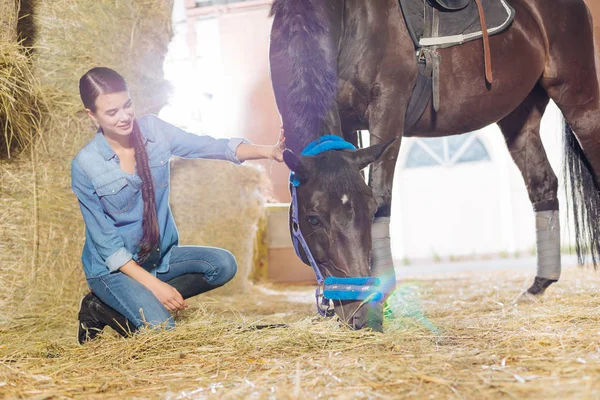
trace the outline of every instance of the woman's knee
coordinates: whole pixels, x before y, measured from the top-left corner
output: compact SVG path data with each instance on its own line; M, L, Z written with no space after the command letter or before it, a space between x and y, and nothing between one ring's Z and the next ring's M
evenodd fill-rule
M212 247L196 247L191 246L178 248L171 258L170 263L170 272L160 279L165 281L170 280L179 276L186 274L200 273L204 274L206 281L211 284L216 286L220 286L231 280L235 275L237 271L237 263L233 254L229 251L222 248Z
M219 270L218 274L216 274L214 281L210 283L218 285L222 285L228 282L234 277L237 272L237 262L234 255L229 251L224 249L220 249L218 266Z

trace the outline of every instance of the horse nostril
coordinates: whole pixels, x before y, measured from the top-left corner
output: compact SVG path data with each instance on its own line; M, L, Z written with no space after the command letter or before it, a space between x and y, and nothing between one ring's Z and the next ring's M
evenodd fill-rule
M359 330L363 328L365 324L364 325L364 321L362 321L358 318L354 317L353 320L353 327L355 330Z
M352 318L352 325L355 330L359 330L364 328L368 326L368 320L367 316L364 312L363 310L358 310L354 316Z

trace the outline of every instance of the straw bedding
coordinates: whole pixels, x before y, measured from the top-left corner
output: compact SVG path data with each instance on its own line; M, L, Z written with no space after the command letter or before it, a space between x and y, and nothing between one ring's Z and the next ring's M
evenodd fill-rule
M315 317L311 288L254 286L247 295L199 296L190 309L177 317L178 327L170 332L146 332L126 341L107 333L99 340L82 347L76 346L72 320L51 310L35 316L25 310L12 330L0 332L0 396L38 398L56 397L201 399L210 398L517 398L598 398L600 394L600 300L597 294L600 287L600 274L567 268L560 283L553 286L540 304L513 305L510 300L531 281L531 275L512 272L470 273L437 276L424 280L412 280L401 283L392 302L393 318L386 320L384 335L346 330L332 320L326 321ZM253 324L288 323L289 329L250 330Z

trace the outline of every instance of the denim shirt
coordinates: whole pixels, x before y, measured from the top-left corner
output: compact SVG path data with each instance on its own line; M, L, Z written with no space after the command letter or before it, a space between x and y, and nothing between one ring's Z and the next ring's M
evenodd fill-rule
M121 170L119 159L100 130L91 141L83 147L73 160L71 169L72 189L77 197L85 224L86 238L81 258L87 279L117 271L131 259L138 260L138 252L142 236L143 203L141 190L142 182L137 173L129 174ZM170 177L169 160L172 156L227 160L239 164L235 154L240 143L249 143L244 139L217 139L207 136L201 136L186 132L152 115L147 115L137 119L148 156L148 162L154 183L157 213L160 236L158 247L152 251L142 267L154 274L168 271L171 248L178 244L178 234L169 204Z

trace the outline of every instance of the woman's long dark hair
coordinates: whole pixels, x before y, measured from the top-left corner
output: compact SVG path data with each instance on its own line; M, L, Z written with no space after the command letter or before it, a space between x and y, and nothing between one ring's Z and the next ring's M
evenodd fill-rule
M142 181L142 198L144 203L142 227L143 233L138 254L138 262L143 263L153 249L157 247L159 240L159 231L156 210L156 204L153 180L148 163L148 156L138 124L134 119L132 135L137 171ZM93 112L96 112L96 100L99 95L128 91L127 83L121 75L112 69L104 67L97 67L90 70L80 78L79 84L80 96L85 107Z

